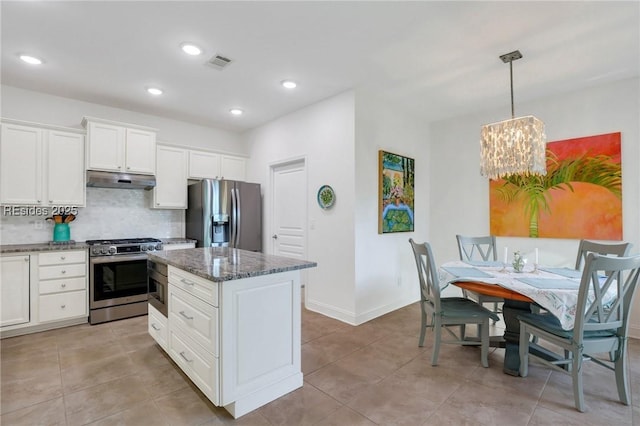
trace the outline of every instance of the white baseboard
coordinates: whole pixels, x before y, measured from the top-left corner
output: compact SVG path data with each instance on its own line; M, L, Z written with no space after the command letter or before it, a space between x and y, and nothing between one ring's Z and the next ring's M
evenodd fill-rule
M362 324L383 315L401 308L418 301L418 298L411 298L413 299L400 300L396 300L392 302L375 308L363 313L358 314L339 308L309 299L306 302L305 307L310 310L355 326Z

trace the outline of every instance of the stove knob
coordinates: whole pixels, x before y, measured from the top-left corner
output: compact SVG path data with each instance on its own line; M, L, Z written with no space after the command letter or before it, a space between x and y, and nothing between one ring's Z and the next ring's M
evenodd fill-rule
M98 247L92 247L91 250L91 254L93 255L97 255L101 252L100 251Z
M109 255L113 255L117 254L117 248L114 246L112 246L108 248L108 253Z
M141 251L143 252L148 250L148 247L145 245L141 245L140 248Z
M107 253L108 255L108 251L106 247L101 247L100 250L100 254L106 255Z
M157 243L155 246L155 250L163 250L163 244L161 243Z

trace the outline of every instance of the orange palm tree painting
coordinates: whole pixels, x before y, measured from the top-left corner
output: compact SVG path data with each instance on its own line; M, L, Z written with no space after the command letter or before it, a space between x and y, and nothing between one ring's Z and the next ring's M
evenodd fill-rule
M512 175L505 178L490 181L490 231L492 235L552 238L615 240L622 240L622 183L621 160L621 133L613 133L547 143L547 176L530 176Z

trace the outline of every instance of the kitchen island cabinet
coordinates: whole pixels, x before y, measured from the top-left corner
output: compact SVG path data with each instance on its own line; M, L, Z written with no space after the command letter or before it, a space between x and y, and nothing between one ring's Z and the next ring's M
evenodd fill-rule
M235 249L214 247L149 253L149 260L168 264L168 309L166 341L159 343L183 371L215 405L224 407L237 418L302 386L303 378L301 367L301 318L300 269L315 267L316 263ZM152 330L158 327L158 319L150 317L156 326Z

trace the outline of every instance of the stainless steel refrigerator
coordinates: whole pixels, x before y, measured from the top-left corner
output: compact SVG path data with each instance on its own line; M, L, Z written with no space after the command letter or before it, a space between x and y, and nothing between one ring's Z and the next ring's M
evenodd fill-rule
M197 240L196 247L225 246L254 251L262 251L261 198L260 184L236 181L206 179L188 186L188 208L186 212L186 237Z

